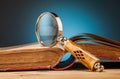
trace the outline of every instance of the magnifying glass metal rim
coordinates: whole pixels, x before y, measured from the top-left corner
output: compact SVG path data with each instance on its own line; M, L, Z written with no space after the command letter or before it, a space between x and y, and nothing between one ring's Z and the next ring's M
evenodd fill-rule
M52 47L56 45L58 42L56 37L56 39L54 43L48 46L44 46L41 42L40 37L38 31L38 27L39 29L38 25L40 20L45 14L49 14L53 17L54 17L56 21L58 26L58 30L57 37L63 36L62 35L62 24L60 19L55 13L51 12L42 12L44 13L40 14L36 22L35 31L38 42L42 47Z

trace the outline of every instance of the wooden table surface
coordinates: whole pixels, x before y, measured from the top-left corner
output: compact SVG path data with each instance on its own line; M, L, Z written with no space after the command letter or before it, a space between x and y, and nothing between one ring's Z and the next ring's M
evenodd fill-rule
M10 72L0 72L0 79L120 79L120 69L105 69L104 72L92 72L88 70L72 70L56 71L45 70L29 71L18 71L12 72L14 71Z

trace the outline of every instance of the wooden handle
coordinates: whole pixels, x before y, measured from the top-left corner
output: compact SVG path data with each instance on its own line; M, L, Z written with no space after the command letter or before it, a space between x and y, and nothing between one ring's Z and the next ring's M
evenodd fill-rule
M93 71L99 70L100 71L104 70L103 69L103 65L102 67L100 66L98 70L97 66L99 65L100 60L90 53L88 51L84 50L78 46L76 46L78 45L73 42L69 40L68 39L65 43L65 49L71 53L77 60L78 58L78 61L82 63L84 65L89 69Z

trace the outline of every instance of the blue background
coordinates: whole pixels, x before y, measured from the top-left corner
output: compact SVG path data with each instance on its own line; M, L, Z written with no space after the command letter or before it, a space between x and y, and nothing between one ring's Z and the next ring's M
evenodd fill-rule
M68 38L72 36L80 33L87 32L96 34L110 38L116 40L120 41L120 35L119 37L120 31L119 32L120 26L120 1L118 0L0 0L0 46L7 46L23 44L27 43L36 42L37 40L35 34L35 24L38 17L42 12L47 11L53 12L57 14L61 19L63 24L63 35Z

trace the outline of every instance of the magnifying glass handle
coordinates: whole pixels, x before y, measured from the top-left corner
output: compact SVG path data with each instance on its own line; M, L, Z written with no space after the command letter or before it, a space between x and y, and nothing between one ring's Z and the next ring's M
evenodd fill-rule
M87 51L82 49L83 48L81 48L76 44L70 40L68 40L64 42L64 46L66 50L70 52L77 60L78 58L79 63L80 62L89 69L93 71L99 71L100 72L104 70L104 66L102 65L100 65L100 60L96 57Z

